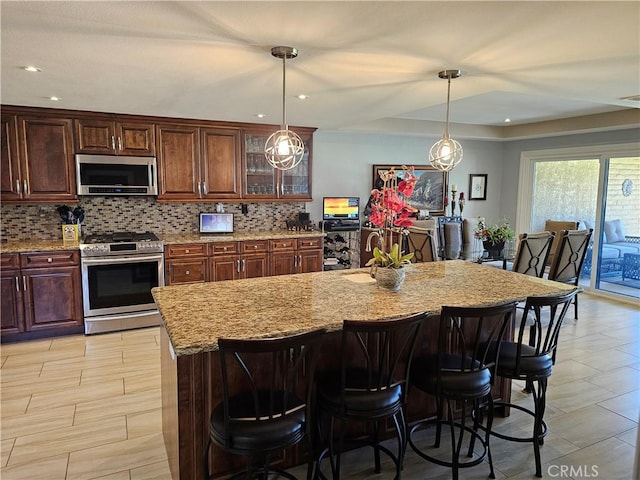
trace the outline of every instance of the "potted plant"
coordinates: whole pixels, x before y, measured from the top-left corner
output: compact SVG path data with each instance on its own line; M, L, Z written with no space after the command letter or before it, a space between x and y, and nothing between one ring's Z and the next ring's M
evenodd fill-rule
M402 166L402 179L398 179L399 172L392 168L384 172L380 172L382 183L381 189L374 189L372 193L370 221L379 228L377 232L378 240L378 246L373 249L373 257L365 266L372 266L372 273L380 286L397 290L404 279L404 266L413 258L413 253L405 254L400 248L399 243L392 243L392 236L394 232L403 234L409 226L413 225L412 215L417 211L406 203L405 198L411 196L417 179L413 167ZM393 281L389 280L390 284L386 281L386 277L393 277Z
M504 218L500 224L488 225L486 222L484 217L478 217L478 221L477 226L474 231L474 237L482 240L484 249L488 251L491 258L500 258L506 242L514 238L515 232Z

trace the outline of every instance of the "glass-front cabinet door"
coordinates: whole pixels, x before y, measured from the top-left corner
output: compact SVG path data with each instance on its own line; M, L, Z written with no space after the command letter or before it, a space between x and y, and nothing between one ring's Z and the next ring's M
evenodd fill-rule
M266 160L264 150L267 139L275 130L271 128L265 128L264 130L246 131L244 136L245 160L245 171L244 194L245 198L250 198L306 200L311 200L311 165L313 129L294 129L300 135L305 145L305 151L301 163L291 170L276 170Z
M245 136L245 193L246 197L256 198L263 197L272 198L277 195L276 186L277 173L265 158L264 147L269 134L253 134L247 133Z
M300 132L295 132L300 135L304 143L304 155L300 163L292 169L281 171L280 189L279 196L283 198L302 199L311 199L311 191L310 187L311 183L310 160L310 156L312 137L311 135L306 135Z

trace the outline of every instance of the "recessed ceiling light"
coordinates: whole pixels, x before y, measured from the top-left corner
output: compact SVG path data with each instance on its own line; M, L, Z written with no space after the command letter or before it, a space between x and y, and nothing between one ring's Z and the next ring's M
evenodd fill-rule
M266 117L266 115L261 113L259 113L254 115L258 118L262 118Z
M511 119L509 118L505 118L504 122L506 123L510 123L511 121Z
M41 72L41 69L37 67L29 65L30 66L24 66L23 69L28 72Z
M52 96L48 98L52 101L56 101L56 102L61 100L61 98L56 96Z
M301 100L304 100L309 98L309 96L304 94L300 94L295 97Z

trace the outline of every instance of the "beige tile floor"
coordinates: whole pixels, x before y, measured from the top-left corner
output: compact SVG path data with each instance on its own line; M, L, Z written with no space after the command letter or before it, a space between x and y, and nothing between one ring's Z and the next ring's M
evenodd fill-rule
M4 345L0 349L0 479L5 480L133 480L170 478L161 431L161 413L158 327L88 337L77 336ZM563 329L557 364L550 382L546 417L550 431L542 450L544 478L628 480L632 478L640 407L640 308L582 295L580 302L580 321L568 318ZM492 443L497 478L527 479L534 478L532 447L528 444L516 444L496 439ZM379 476L372 472L369 451L356 451L347 455L345 477L351 480L369 478L393 478L388 465ZM450 470L424 462L409 451L402 477L408 479L450 479ZM498 422L504 428L517 431L528 426L528 420L515 414ZM463 479L486 479L489 466L482 465L460 472ZM520 392L521 385L514 384L513 397L517 402L526 403L530 400ZM304 468L291 470L303 479Z

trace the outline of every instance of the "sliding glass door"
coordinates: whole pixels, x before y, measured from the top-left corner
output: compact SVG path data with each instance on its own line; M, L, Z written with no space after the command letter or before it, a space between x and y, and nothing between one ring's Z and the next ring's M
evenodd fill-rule
M593 228L594 232L585 260L579 284L587 290L599 291L604 294L636 298L640 298L640 161L637 144L612 146L573 148L533 152L523 152L521 159L517 227L519 232L533 232L542 231L546 220L577 221L580 229Z

